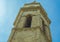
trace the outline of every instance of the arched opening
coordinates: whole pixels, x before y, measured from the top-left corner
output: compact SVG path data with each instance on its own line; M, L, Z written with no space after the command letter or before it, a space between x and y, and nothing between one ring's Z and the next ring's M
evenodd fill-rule
M27 15L25 25L25 27L31 27L32 16L31 15Z

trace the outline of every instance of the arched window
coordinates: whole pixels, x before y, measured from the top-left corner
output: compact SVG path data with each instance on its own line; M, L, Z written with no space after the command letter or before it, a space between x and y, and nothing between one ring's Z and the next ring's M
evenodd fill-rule
M32 16L31 15L27 15L25 25L25 27L31 27Z

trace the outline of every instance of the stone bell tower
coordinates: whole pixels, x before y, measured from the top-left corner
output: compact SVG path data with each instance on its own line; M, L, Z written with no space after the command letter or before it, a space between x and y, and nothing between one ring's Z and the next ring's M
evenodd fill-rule
M49 30L50 26L49 28L50 22L50 21L48 17L47 18L47 14L43 8L40 3L36 2L31 2L33 3L24 4L24 5L19 12L14 23L14 28L13 28L10 36L8 40L8 42L53 42L51 41L51 37L50 28Z

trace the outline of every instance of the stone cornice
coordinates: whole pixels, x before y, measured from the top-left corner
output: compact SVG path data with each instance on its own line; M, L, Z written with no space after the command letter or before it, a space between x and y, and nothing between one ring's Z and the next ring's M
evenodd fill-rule
M40 26L36 26L38 27L27 27L23 28L25 27L21 28L15 27L11 30L20 31L24 30L23 31L29 30L33 30L32 31L38 28L40 29Z

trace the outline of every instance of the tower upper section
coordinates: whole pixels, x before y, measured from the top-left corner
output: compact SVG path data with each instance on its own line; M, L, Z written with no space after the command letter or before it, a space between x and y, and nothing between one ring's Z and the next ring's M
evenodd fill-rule
M47 14L44 9L41 5L40 3L33 1L35 2L24 4L24 5L20 10L16 20L15 19L14 26L17 22L18 20L19 22L19 18L23 16L25 16L29 14L31 14L33 17L33 15L37 15L41 16L41 17L45 22L46 20L45 24L47 21L47 25L51 24L50 23L50 20L47 15Z
M46 12L40 3L36 2L34 2L30 3L24 4L23 8L20 9L23 11L32 11L36 10L34 11L40 10L40 12L47 21L50 25L50 21L51 22L49 19Z

